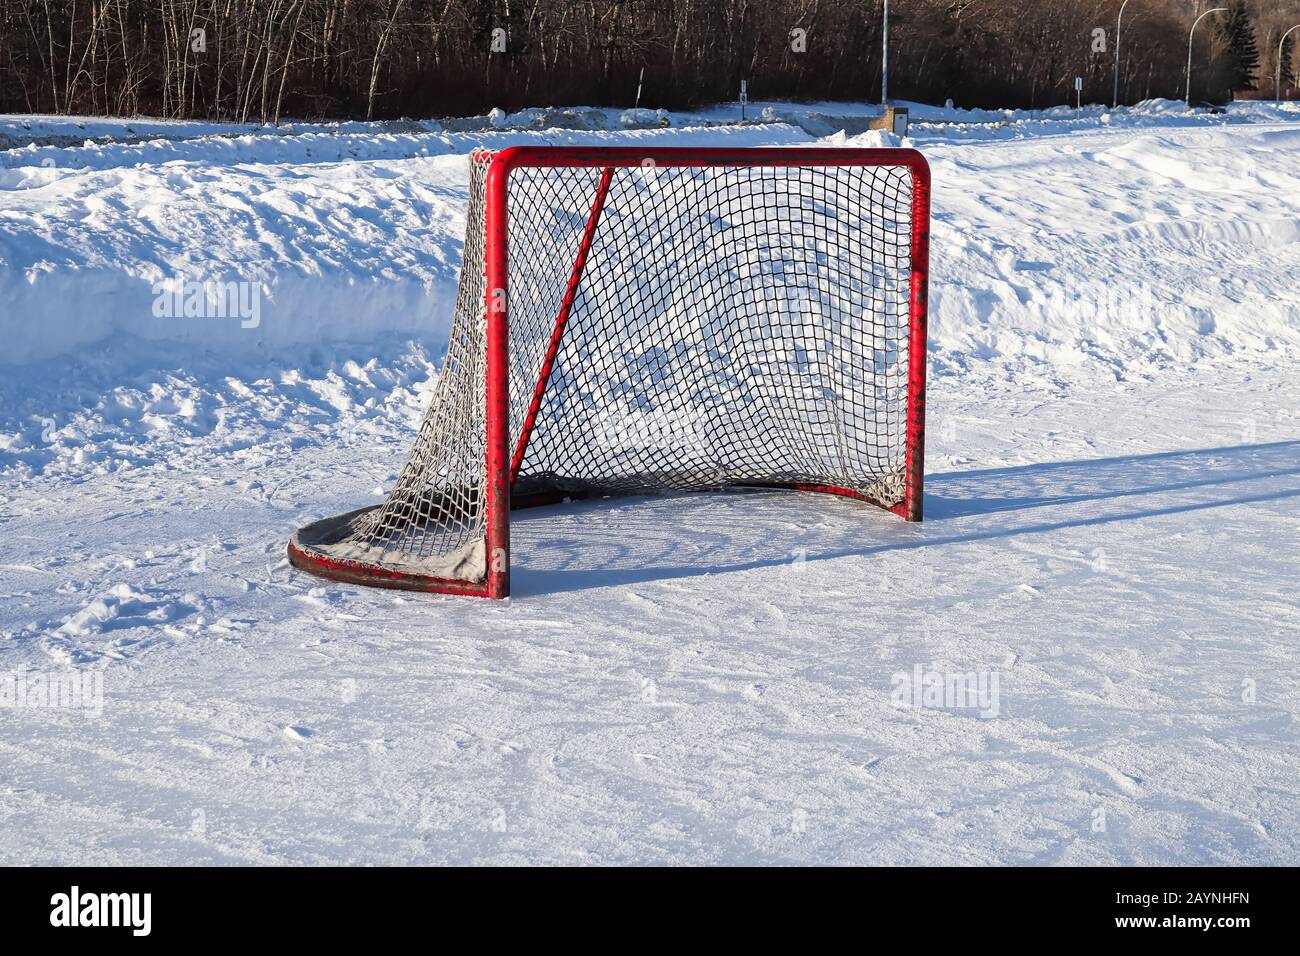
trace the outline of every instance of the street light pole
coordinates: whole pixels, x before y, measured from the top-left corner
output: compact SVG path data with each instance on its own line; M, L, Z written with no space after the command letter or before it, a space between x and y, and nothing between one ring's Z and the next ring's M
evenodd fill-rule
M1113 92L1113 108L1117 108L1118 104L1120 73L1120 50L1122 23L1123 14L1129 0L1124 0L1120 9L1117 22L1117 29L1115 41L1115 62Z
M1195 20L1189 35L1185 101L1187 109L1190 109L1190 81L1192 60L1193 40L1196 28L1203 19L1213 13L1226 12L1226 8L1214 8L1203 13Z
M1280 102L1280 83L1282 71L1282 54L1286 39L1291 33L1300 28L1300 24L1295 25L1283 35L1278 47L1277 70L1275 81L1275 99Z
M883 31L882 54L882 106L888 105L888 68L889 46L889 0L883 0Z

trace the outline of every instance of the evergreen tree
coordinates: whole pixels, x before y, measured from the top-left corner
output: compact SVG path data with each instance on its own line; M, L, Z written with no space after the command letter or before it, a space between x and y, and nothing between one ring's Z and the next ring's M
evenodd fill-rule
M1260 58L1252 22L1244 0L1229 0L1227 12L1219 20L1219 32L1225 47L1226 84L1230 92L1255 90Z

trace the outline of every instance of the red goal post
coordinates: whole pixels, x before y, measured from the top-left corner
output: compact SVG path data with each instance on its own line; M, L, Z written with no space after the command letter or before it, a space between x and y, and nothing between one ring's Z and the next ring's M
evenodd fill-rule
M650 489L661 478L666 489L756 484L838 494L875 503L910 521L922 519L930 183L925 157L911 149L622 147L517 147L476 153L460 298L444 371L411 458L386 504L308 525L291 539L288 555L295 566L330 578L371 585L502 598L510 592L510 509ZM712 270L699 312L743 313L736 326L749 333L781 312L780 283L818 298L811 311L833 311L842 342L818 333L813 350L802 340L782 343L782 352L798 355L780 388L757 372L747 402L789 417L789 407L812 407L796 370L812 367L808 378L842 383L845 370L821 367L849 353L861 396L819 383L828 405L852 409L857 435L819 408L799 425L798 442L839 441L853 454L895 462L898 475L860 474L842 482L818 467L773 467L769 476L753 463L770 434L747 435L743 456L718 468L719 482L704 481L695 457L661 453L637 475L620 471L629 455L592 461L586 448L553 449L564 409L547 412L556 424L541 446L549 462L520 477L550 394L587 395L570 369L553 384L571 320L616 330L629 325L649 294L659 312L704 322L679 304L692 291L619 263L621 279L645 282L653 292L610 293L590 271L592 260L613 261L600 238L610 228L621 231L624 253L697 275L708 253L727 257L725 280ZM655 250L675 237L639 230L638 216L671 219L664 202L637 208L608 226L610 191L641 189L636 179L677 184L672 215L693 214L701 236L674 259L655 259ZM676 353L704 364L730 388L732 374L716 345L698 343ZM549 169L567 183L523 213L516 192L546 179ZM854 315L869 325L873 303L898 313L868 339L851 338ZM512 326L512 285L524 281L517 296L537 305L526 318L526 342ZM457 420L484 434L454 451L442 451ZM895 401L897 425L881 430L869 415ZM457 527L455 543L429 543L432 525ZM482 450L482 472L448 478ZM728 191L725 203L705 193L711 175ZM748 305L746 275L765 297L757 306ZM746 214L754 198L769 206L757 221ZM534 254L543 244L569 250L561 257ZM627 353L641 378L646 379L643 356ZM469 312L476 312L483 339L471 331ZM697 210L704 199L716 205L703 220ZM540 272L533 258L550 259L555 268ZM778 262L782 249L795 251L787 263ZM855 183L871 195L853 198ZM651 352L649 334L636 346ZM567 364L581 367L577 351Z

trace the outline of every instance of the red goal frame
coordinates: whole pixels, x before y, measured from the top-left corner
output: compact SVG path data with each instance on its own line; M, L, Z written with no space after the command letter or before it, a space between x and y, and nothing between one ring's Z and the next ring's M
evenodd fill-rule
M529 495L512 500L512 487L527 448L537 412L557 354L614 170L651 165L658 167L760 167L883 166L909 169L912 182L912 202L909 307L909 355L904 488L904 500L887 509L911 522L922 520L927 336L927 313L931 182L929 166L922 154L911 149L632 147L547 147L517 146L486 155L485 231L486 347L486 475L485 527L488 562L485 580L473 582L435 578L325 558L288 545L292 564L330 578L366 585L499 598L510 594L510 510L554 503L574 495ZM518 168L600 167L601 176L517 447L509 448L509 254L508 203L510 174ZM870 501L852 489L828 485L773 484L778 487L840 495Z

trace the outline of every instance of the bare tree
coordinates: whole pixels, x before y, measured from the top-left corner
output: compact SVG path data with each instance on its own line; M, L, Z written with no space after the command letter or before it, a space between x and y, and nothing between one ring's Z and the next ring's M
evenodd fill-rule
M366 118L370 120L373 116L381 60L387 47L405 0L393 0L390 15L376 45L372 60L367 100Z
M630 105L644 68L643 103L675 109L734 97L741 78L759 98L873 99L879 94L880 0L5 0L0 3L0 110L102 111L279 123L284 115L316 117L443 115L547 104ZM1105 100L1111 61L1090 49L1095 28L1111 33L1121 0L891 0L891 93L901 98L979 106L1047 106L1071 101L1074 76L1085 77L1084 97ZM1144 0L1127 8L1120 91L1126 99L1179 95L1185 49L1180 43L1193 12L1186 0ZM1267 39L1295 22L1294 0L1248 0L1265 70L1276 66ZM507 50L491 52L492 30L507 31ZM205 30L206 51L193 46L194 29ZM795 27L804 31L802 45L791 45Z

